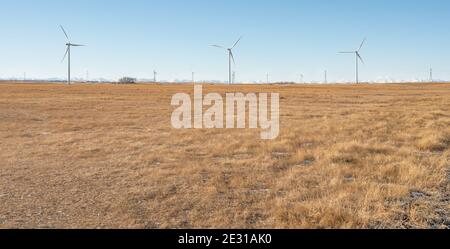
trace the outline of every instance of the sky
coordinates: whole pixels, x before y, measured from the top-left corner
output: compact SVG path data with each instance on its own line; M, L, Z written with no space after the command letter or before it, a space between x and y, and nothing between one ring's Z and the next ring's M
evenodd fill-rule
M237 82L265 82L267 73L271 82L299 82L302 74L305 82L323 81L327 69L329 82L355 81L355 59L353 55L337 52L356 49L364 38L368 40L360 52L365 62L360 68L360 78L364 81L405 81L428 80L431 66L435 79L450 80L450 1L445 0L226 0L46 0L0 0L0 78L22 78L25 72L28 79L65 78L67 73L67 64L61 61L65 51L65 37L59 28L60 24L64 26L73 42L88 46L72 48L72 78L102 78L116 80L123 76L152 79L154 70L158 71L158 80L170 81L191 79L191 72L195 72L196 80L211 80L226 81L228 77L228 52L209 46L215 44L229 47L242 35L242 40L234 51L236 62L234 68Z

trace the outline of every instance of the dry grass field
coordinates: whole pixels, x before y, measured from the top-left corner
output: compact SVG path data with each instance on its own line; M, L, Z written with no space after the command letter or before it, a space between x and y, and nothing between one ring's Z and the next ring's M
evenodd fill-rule
M440 84L366 85L269 85L228 86L204 85L204 92L280 92L280 136L274 141L260 141L260 130L205 130L176 130L171 127L171 114L174 109L170 104L172 95L179 92L193 93L193 85L96 85L0 84L0 228L450 228L450 85Z

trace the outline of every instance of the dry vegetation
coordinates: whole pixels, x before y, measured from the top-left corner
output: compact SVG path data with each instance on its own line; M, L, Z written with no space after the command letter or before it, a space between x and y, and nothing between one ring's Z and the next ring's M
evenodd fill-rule
M276 141L259 140L259 130L173 130L170 124L171 111L170 100L174 93L194 91L191 85L75 85L69 86L44 84L26 85L0 84L0 228L301 228L448 228L450 224L450 186L449 182L450 156L450 86L443 84L328 86L204 86L204 92L279 92L281 96L281 133Z

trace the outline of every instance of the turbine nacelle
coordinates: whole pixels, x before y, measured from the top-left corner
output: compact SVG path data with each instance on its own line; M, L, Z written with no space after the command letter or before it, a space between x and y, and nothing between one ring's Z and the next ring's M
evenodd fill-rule
M66 43L66 46L70 46L77 47L84 46L86 45L78 44Z

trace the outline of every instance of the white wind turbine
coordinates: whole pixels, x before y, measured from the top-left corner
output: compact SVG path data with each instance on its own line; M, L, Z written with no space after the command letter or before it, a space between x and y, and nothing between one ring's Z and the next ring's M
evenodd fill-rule
M339 52L342 53L351 54L355 54L356 60L356 84L360 83L359 82L359 61L361 61L364 65L364 62L360 54L360 50L361 50L366 40L367 39L364 39L361 44L357 50L353 51Z
M242 38L243 37L240 37L231 48L226 48L222 46L216 45L211 45L211 46L227 50L228 51L229 61L229 84L233 83L232 82L232 67L231 63L232 61L234 65L235 63L235 62L232 50L235 48Z
M70 39L67 33L64 29L62 25L60 25L60 27L67 39L67 43L66 44L67 48L64 56L62 60L63 62L65 59L67 55L68 59L68 76L67 81L70 86L71 82L71 47L75 47L86 46L84 45L78 44L74 44L70 42Z

